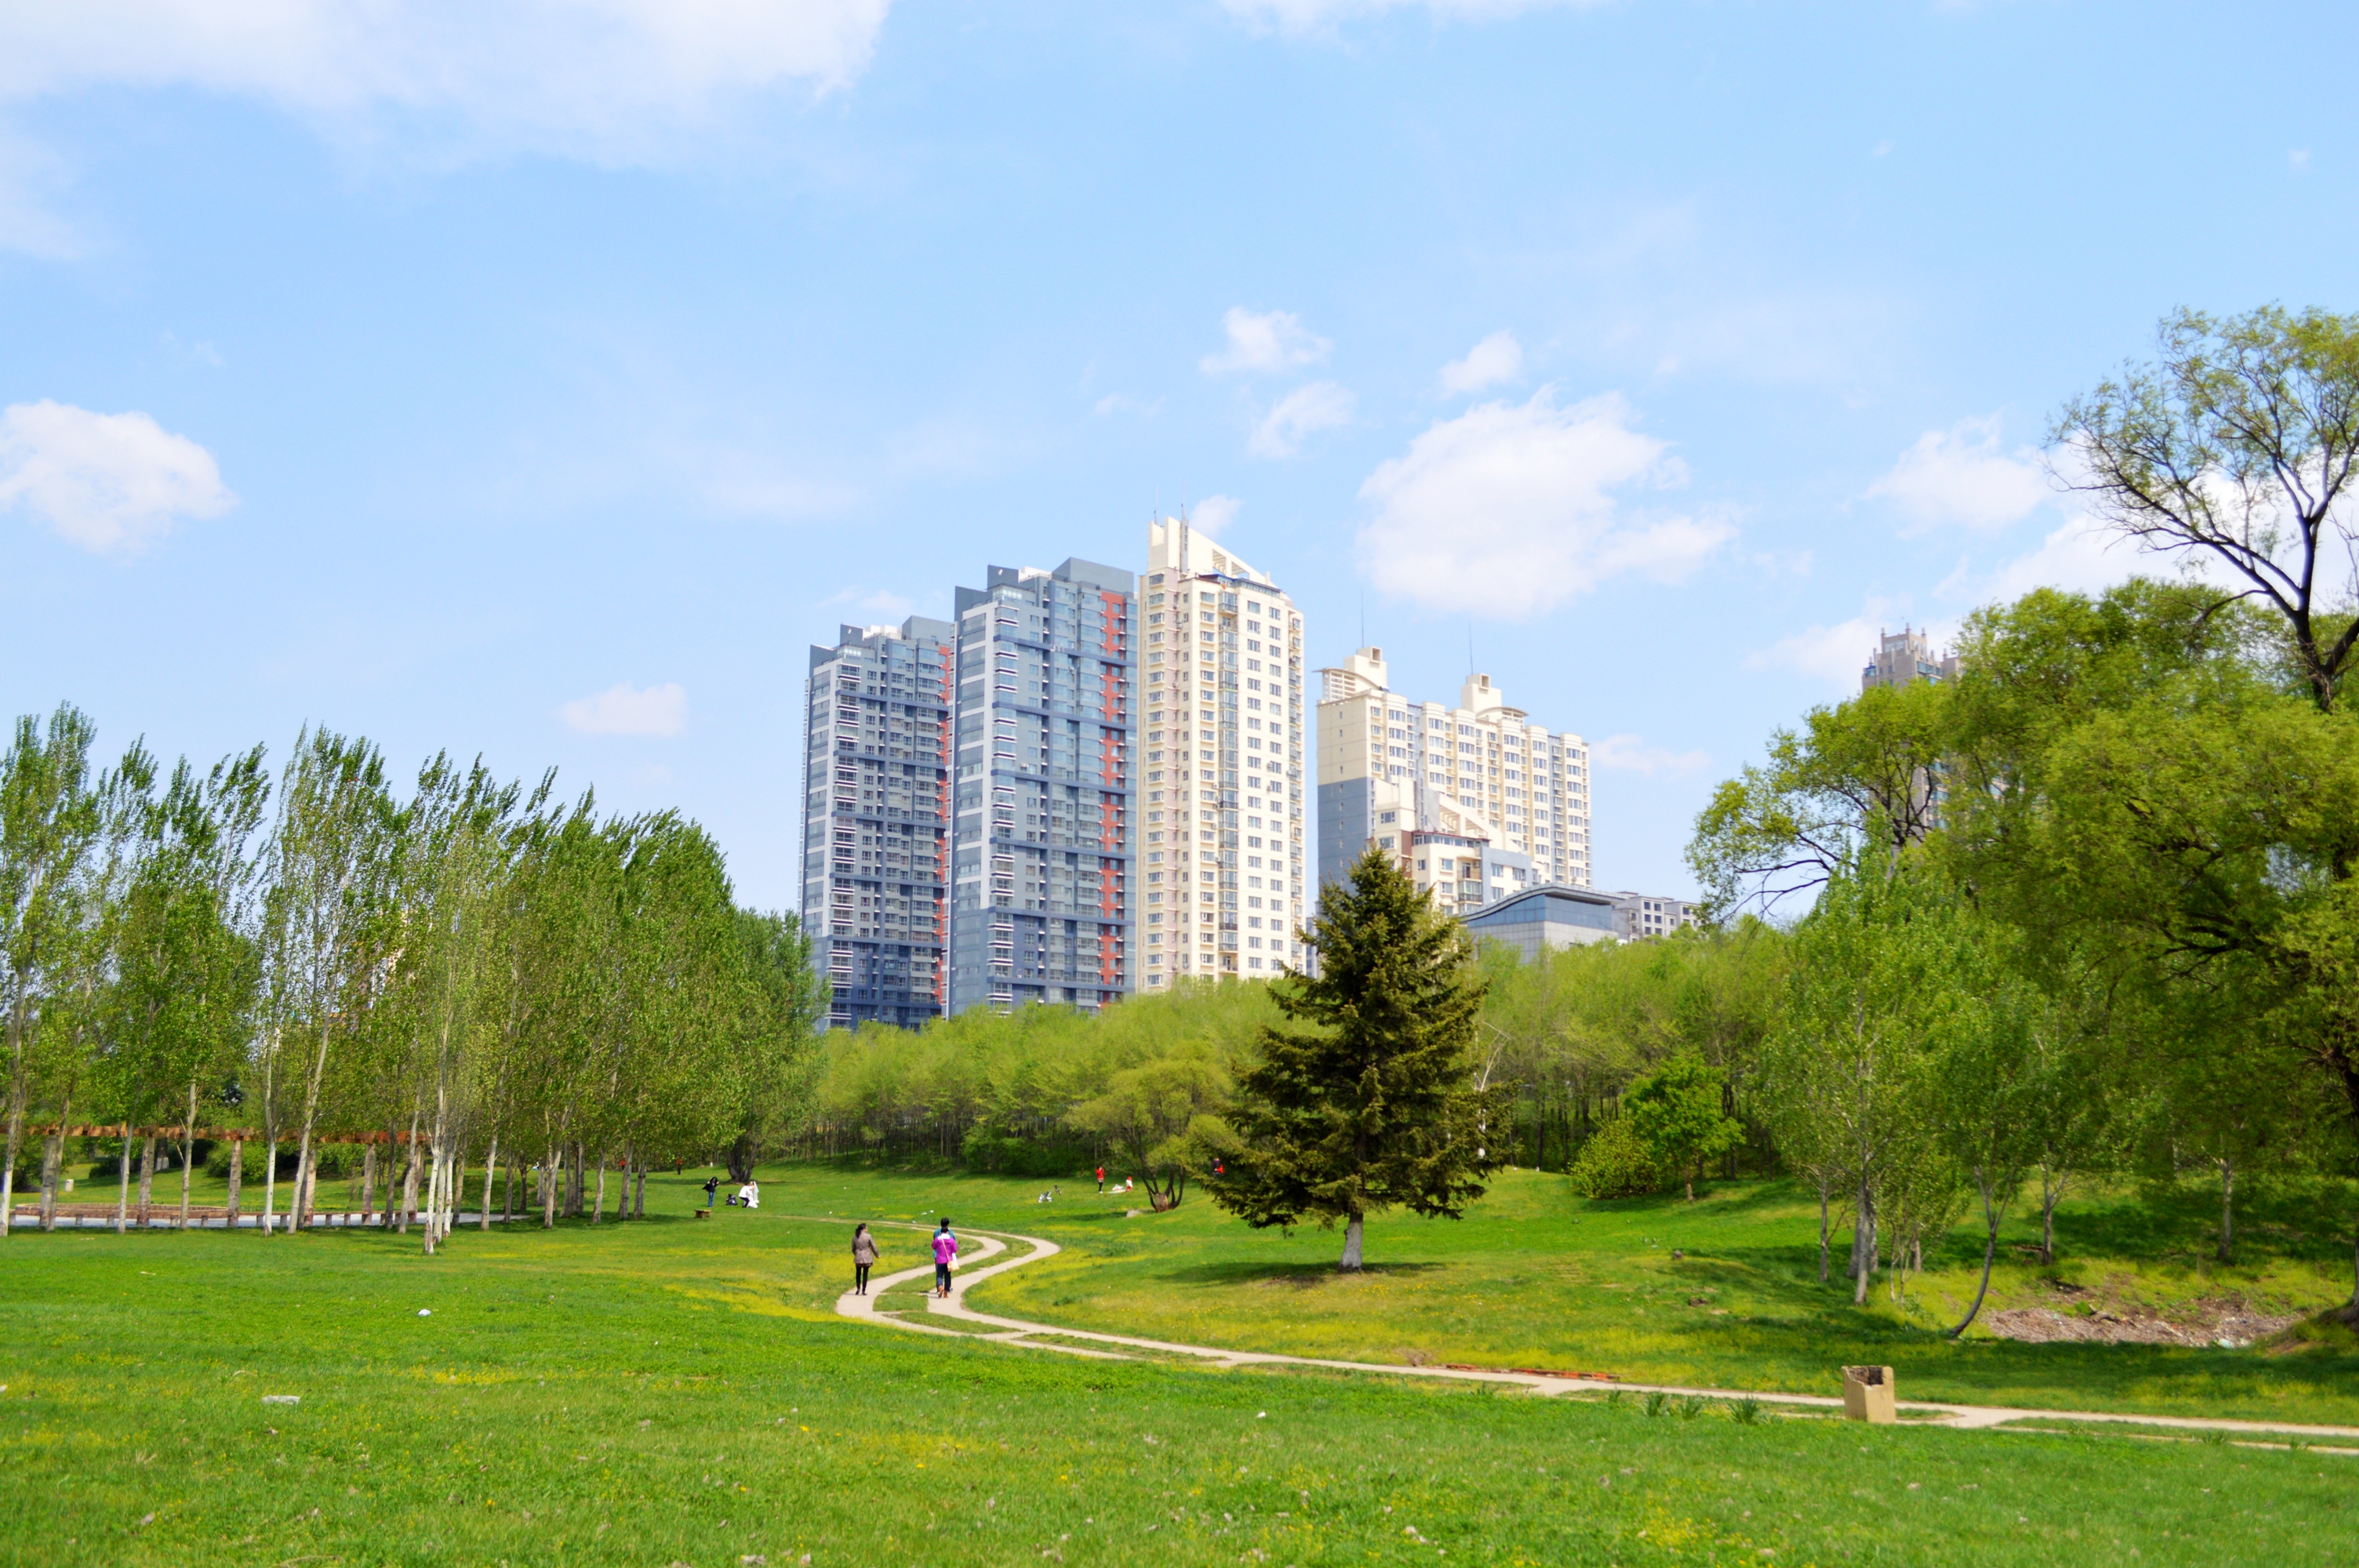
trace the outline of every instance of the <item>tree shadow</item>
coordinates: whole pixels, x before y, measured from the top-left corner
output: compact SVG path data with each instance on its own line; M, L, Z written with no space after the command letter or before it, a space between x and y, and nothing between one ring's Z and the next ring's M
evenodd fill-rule
M1309 1268L1288 1263L1212 1262L1160 1271L1159 1277L1176 1283L1277 1287L1309 1290L1366 1277L1416 1277L1446 1271L1452 1266L1442 1262L1395 1262L1366 1263L1355 1275L1336 1269L1332 1264Z

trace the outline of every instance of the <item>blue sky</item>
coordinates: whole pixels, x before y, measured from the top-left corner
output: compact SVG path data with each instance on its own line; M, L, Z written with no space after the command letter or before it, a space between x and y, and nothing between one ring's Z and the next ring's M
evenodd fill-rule
M1365 624L1408 693L1448 698L1473 659L1539 720L1595 743L1598 881L1675 892L1693 812L1777 724L1852 688L1878 625L1947 625L1988 596L2125 576L2035 462L2052 408L2146 344L2172 307L2350 306L2355 143L2348 93L2295 90L2302 64L2351 52L2347 6L2070 4L1835 5L1288 0L1107 5L861 0L329 5L323 0L57 0L0 10L0 700L13 713L81 703L104 737L208 757L314 722L377 738L405 771L437 746L637 808L677 804L717 831L749 902L791 903L804 650L838 624L939 611L986 566L1140 560L1149 515L1185 505L1304 605L1313 663L1339 663Z

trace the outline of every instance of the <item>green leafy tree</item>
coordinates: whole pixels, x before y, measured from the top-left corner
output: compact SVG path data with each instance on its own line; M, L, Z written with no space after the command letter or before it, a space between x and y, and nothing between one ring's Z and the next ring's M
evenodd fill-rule
M1227 1108L1233 1089L1228 1075L1205 1048L1131 1067L1114 1075L1103 1093L1076 1107L1071 1117L1076 1126L1103 1138L1138 1172L1147 1189L1151 1206L1158 1212L1176 1207L1183 1197L1188 1179L1208 1166L1207 1153L1218 1152L1217 1118Z
M1484 1138L1499 1109L1496 1094L1482 1083L1475 1034L1484 989L1465 930L1439 912L1379 849L1372 849L1351 868L1347 882L1328 886L1309 939L1319 958L1317 974L1288 973L1272 990L1281 1013L1303 1029L1264 1027L1259 1037L1264 1059L1243 1078L1244 1096L1224 1152L1230 1170L1206 1182L1217 1204L1257 1227L1292 1225L1308 1217L1326 1229L1342 1220L1347 1232L1340 1269L1361 1268L1364 1218L1397 1205L1421 1215L1457 1217L1484 1191L1490 1162Z
M2349 610L2359 590L2359 541L2348 503L2359 466L2359 317L2270 307L2226 319L2182 309L2159 324L2155 361L2130 366L2062 408L2050 432L2068 455L2061 468L2105 522L2151 550L2211 557L2248 585L2241 596L2269 605L2280 616L2293 676L2320 712L2332 709L2359 648L2359 624Z
M8 752L0 756L0 1014L9 1062L5 1160L0 1168L0 1238L7 1235L13 1213L13 1194L43 998L71 944L71 892L99 827L99 812L88 778L88 752L94 731L87 717L62 704L49 721L46 736L31 717L18 719Z
M1745 1134L1742 1123L1723 1112L1725 1080L1720 1071L1694 1055L1679 1055L1632 1084L1622 1098L1623 1119L1658 1167L1675 1173L1683 1181L1687 1200L1694 1201L1694 1184L1708 1162L1739 1145Z

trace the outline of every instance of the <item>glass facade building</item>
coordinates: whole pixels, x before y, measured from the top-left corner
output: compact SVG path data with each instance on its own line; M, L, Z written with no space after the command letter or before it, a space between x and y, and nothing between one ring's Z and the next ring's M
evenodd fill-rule
M955 770L951 841L949 1009L1059 1002L1090 1010L1118 1000L1132 989L1132 754L1136 730L1135 578L1122 569L1071 558L1055 569L990 568L984 588L956 592Z
M913 1028L942 1013L946 1002L947 865L951 821L949 758L954 697L955 628L948 622L912 616L897 628L842 626L835 647L813 645L808 679L802 918L832 987L829 1027L850 1028L870 1021Z

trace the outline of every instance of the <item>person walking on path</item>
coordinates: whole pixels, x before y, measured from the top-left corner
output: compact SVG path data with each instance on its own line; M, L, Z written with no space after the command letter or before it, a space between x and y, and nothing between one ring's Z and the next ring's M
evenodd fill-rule
M869 1275L877 1257L876 1244L864 1221L857 1225L852 1245L853 1257L855 1268L855 1294L866 1296Z
M951 1223L945 1217L932 1239L932 1248L936 1268L936 1290L939 1296L946 1298L951 1294L951 1276L958 1250L958 1241L951 1227Z

